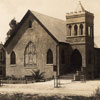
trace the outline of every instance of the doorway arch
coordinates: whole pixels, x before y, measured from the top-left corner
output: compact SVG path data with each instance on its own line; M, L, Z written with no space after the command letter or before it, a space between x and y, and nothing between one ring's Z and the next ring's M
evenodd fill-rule
M70 61L71 65L70 68L71 66L71 72L73 72L80 71L82 66L82 57L80 52L78 51L80 50L75 49L72 53Z

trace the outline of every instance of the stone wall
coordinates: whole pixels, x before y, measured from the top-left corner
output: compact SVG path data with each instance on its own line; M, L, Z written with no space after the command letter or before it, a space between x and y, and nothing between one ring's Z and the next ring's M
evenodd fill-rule
M34 17L30 15L25 21L21 27L18 31L17 33L9 44L6 49L7 53L6 51L6 76L15 75L13 76L20 77L24 77L26 75L31 75L31 71L37 69L38 69L42 72L45 72L45 77L48 78L52 77L53 75L53 65L54 64L55 66L56 64L56 47L57 43L56 42L41 26L35 19L36 18L32 18ZM36 66L26 67L24 65L24 53L26 45L30 42L31 40L34 44L36 48L36 56L37 60L36 58L37 63ZM52 64L46 64L46 56L48 49L51 49L53 53L53 60L53 64ZM10 55L12 51L14 51L16 55L16 64L12 65L10 63ZM32 28L28 28L28 23L30 19L32 22Z

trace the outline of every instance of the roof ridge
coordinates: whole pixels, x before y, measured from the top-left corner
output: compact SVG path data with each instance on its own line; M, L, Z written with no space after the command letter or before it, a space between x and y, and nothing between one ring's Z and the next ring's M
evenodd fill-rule
M42 13L31 10L29 11L33 12L33 15L35 13L40 14L44 16L46 16L57 20L66 21L66 20L58 18L51 16L44 14L42 14Z

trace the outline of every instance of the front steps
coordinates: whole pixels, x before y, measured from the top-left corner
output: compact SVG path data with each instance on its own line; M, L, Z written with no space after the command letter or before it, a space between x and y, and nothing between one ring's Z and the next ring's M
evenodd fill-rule
M62 75L61 74L60 79L73 80L74 78L75 73L67 73L69 74Z

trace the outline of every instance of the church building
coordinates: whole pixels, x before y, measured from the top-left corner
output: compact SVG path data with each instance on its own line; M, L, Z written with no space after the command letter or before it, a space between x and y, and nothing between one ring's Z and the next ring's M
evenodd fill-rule
M57 74L61 76L66 74L66 75L70 73L76 73L77 71L84 72L87 78L99 77L100 69L100 60L99 62L100 49L98 48L94 48L94 15L84 9L81 2L75 12L67 13L66 16L66 21L45 15L29 10L27 12L20 22L16 24L16 22L14 28L7 33L7 39L4 45L5 55L5 71L3 68L3 70L5 76L9 76L13 75L16 77L20 77L31 76L32 69L33 70L40 70L40 72L45 72L45 78L52 78L54 75L55 71L53 70L55 65L56 67L57 65Z

